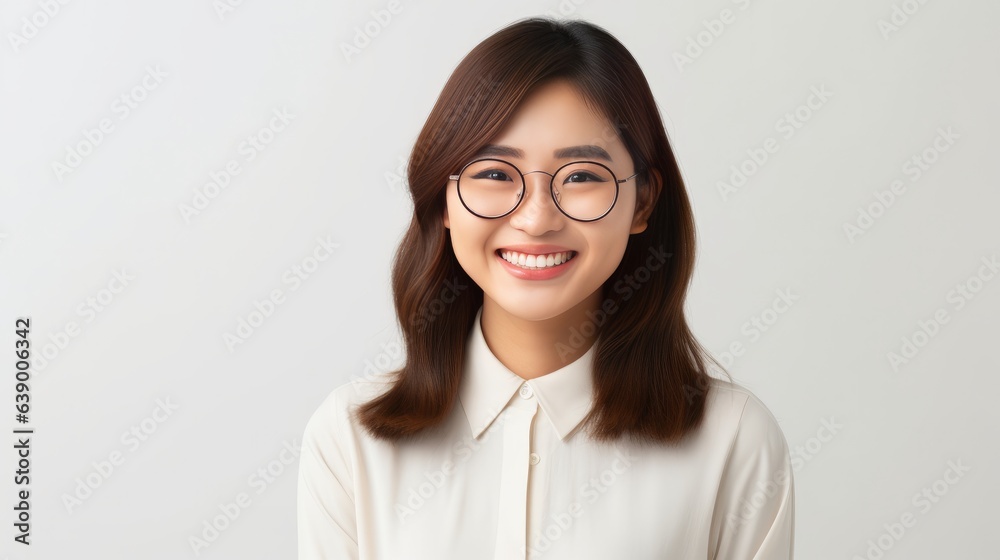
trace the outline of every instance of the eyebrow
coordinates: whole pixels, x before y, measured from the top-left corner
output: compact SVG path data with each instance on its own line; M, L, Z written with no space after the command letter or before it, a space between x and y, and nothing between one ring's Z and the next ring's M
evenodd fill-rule
M553 156L558 159L567 158L580 158L601 159L610 162L614 162L607 151L600 147L595 145L579 145L558 149L553 152ZM525 155L524 151L513 147L501 145L489 144L478 151L474 157L491 157L489 156L519 158L523 159Z

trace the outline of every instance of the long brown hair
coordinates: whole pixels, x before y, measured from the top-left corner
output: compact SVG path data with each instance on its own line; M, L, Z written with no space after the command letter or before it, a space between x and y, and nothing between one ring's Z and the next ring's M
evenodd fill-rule
M405 364L393 373L389 389L358 408L358 419L372 437L388 441L406 440L443 422L455 406L463 370L466 341L484 294L458 263L442 220L448 178L498 134L526 96L543 83L559 78L571 81L590 105L604 115L631 155L637 171L637 210L649 213L646 231L631 235L621 264L603 286L603 309L613 310L601 318L593 363L594 406L584 421L594 439L607 442L624 437L639 443L675 443L701 423L710 386L706 358L725 371L691 334L684 315L684 303L695 260L695 228L689 200L651 90L637 62L622 44L602 28L587 22L531 18L513 23L484 40L463 59L451 75L418 136L406 170L415 213L393 260L392 288L406 352ZM646 267L650 255L660 255L659 267Z

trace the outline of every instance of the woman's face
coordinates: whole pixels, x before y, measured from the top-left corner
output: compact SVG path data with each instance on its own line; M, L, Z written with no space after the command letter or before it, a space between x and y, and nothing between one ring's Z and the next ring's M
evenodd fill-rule
M645 220L634 219L636 191L634 178L620 184L617 201L611 211L601 219L591 222L577 222L559 211L549 191L550 175L527 172L539 170L552 174L562 165L577 160L599 161L611 169L618 180L630 177L635 171L631 157L609 123L591 110L569 82L560 80L542 86L525 99L503 131L489 143L496 150L486 155L511 162L524 174L525 188L523 199L513 212L501 218L487 219L475 216L464 207L458 195L456 180L448 183L444 224L449 230L457 259L465 271L484 292L484 306L494 302L510 314L526 320L540 321L558 316L574 308L577 313L601 306L600 288L619 265L630 235L645 230ZM563 264L532 271L505 261L497 252L506 252L513 247L523 254L548 255L569 251L571 257ZM575 147L589 151L578 154L554 154ZM557 264L559 258L554 256L545 263ZM601 149L608 154L609 160L599 156Z

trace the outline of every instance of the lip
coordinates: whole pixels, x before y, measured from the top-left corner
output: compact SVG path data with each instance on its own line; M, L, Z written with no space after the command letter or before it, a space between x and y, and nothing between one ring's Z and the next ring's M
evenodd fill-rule
M494 252L494 257L503 268L514 277L525 280L547 280L556 278L566 273L575 266L575 263L578 259L579 253L575 251L576 255L569 260L557 266L534 270L523 269L508 262L500 256L500 248ZM552 246L511 246L503 248L527 253L527 251L517 249L516 247L532 247L536 249L539 247L554 247ZM545 254L549 252L572 251L572 250L559 248L551 251L547 249L541 253L530 253L533 254Z

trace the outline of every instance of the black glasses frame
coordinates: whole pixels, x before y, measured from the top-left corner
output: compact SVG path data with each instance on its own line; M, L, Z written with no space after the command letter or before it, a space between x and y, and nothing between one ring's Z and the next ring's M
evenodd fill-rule
M448 179L456 181L458 196L464 207L475 216L486 219L495 219L505 217L517 209L524 198L526 187L525 175L533 173L542 173L550 176L549 187L551 198L560 212L571 219L581 222L591 222L599 220L606 216L613 209L616 204L619 192L619 185L638 176L638 171L627 178L619 180L611 169L606 165L599 162L587 160L578 160L564 164L553 173L537 170L524 173L514 164L505 160L487 157L473 160L464 165L458 174L450 175ZM560 205L555 192L554 178L563 168L581 163L595 164L607 170L613 179L615 190L615 196L609 208L598 217L590 219L579 219L567 213ZM522 186L517 201L509 210L502 214L493 216L481 215L470 208L462 196L460 186L460 177L469 166L482 161L494 161L508 165L514 169L519 174Z

